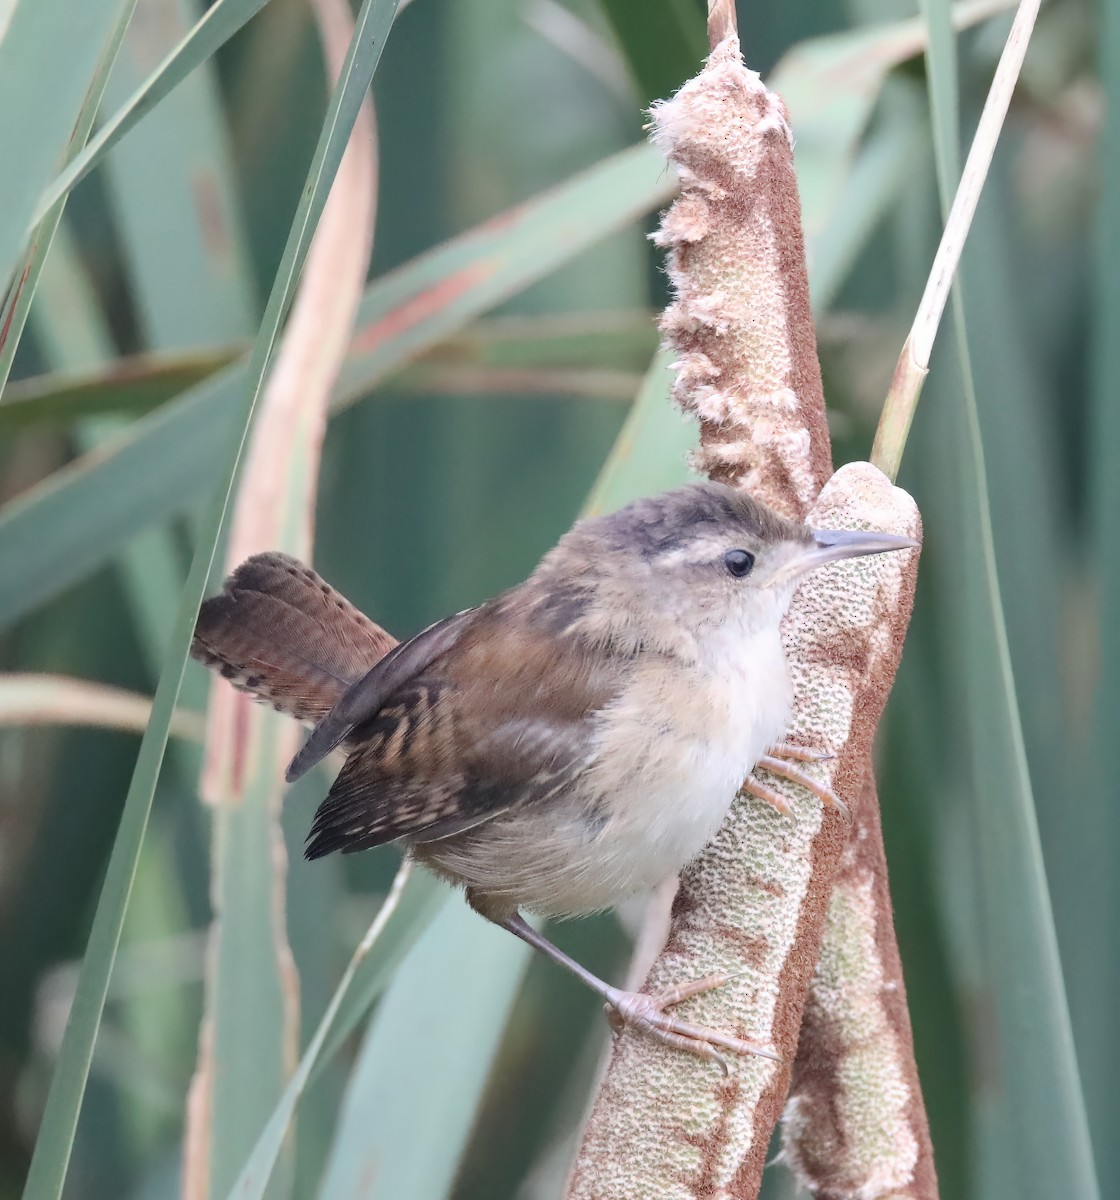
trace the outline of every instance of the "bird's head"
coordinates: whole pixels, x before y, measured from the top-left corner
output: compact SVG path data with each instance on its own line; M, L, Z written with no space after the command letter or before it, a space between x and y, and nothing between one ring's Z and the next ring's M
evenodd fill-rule
M837 560L917 546L912 539L882 532L820 530L789 520L748 495L722 484L708 482L689 485L639 500L615 512L579 522L546 557L530 581L542 614L555 613L557 633L566 629L592 639L639 646L652 641L661 648L702 636L708 630L738 626L747 634L779 623L799 582L815 568Z

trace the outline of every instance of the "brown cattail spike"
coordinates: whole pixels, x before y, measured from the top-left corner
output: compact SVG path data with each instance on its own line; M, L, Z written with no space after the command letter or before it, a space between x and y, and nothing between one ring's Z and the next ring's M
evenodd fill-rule
M730 35L713 51L704 70L670 100L654 107L654 139L679 170L682 194L666 215L654 241L668 250L667 267L675 298L662 317L661 331L677 355L674 399L700 422L700 446L694 464L712 478L743 487L787 515L801 520L831 473L830 448L806 272L799 200L793 165L793 139L784 103L741 61L737 36Z

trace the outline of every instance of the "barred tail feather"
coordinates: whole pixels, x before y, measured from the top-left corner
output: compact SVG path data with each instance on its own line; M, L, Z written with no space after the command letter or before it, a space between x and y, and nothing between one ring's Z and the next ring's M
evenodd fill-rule
M230 681L235 687L302 721L315 722L328 712L352 683L359 679L397 643L394 638L350 603L308 567L286 554L270 552L250 557L226 580L221 593L203 602L191 647L192 656Z

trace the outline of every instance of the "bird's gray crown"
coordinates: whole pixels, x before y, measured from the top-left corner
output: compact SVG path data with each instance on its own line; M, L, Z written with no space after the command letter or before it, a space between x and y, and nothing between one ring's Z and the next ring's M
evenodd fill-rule
M751 553L781 543L812 544L811 530L785 518L754 499L723 484L707 482L688 485L636 501L612 513L579 521L542 560L530 579L494 602L499 608L522 607L551 632L580 631L600 639L600 625L613 627L632 607L634 596L642 596L647 611L663 607L679 621L679 585L698 586L709 573L708 584L717 584L716 566L725 551L741 547ZM600 606L597 615L591 613L592 604Z
M811 533L806 527L787 519L746 494L719 483L701 482L680 487L651 497L638 500L613 513L581 522L576 529L597 539L608 550L638 552L644 557L652 557L680 547L703 531L736 533L763 543L811 541Z

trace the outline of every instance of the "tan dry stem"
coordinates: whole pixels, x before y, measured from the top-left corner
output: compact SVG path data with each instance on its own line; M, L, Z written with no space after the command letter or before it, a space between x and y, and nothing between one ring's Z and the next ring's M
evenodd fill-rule
M372 247L376 192L376 128L370 99L361 107L313 240L290 317L255 420L237 496L226 554L227 572L253 554L279 548L302 559L311 558L316 485L330 393L342 365L360 303ZM202 796L214 806L234 802L242 787L249 742L269 723L276 729L275 775L279 789L283 766L295 751L300 736L298 725L265 709L215 675L208 710L208 750L201 783ZM321 32L330 78L338 77L354 27L345 0L314 0L312 7ZM292 478L298 477L302 491L293 495Z
M729 37L737 34L737 17L734 0L709 0L708 9L707 27L710 47L714 50L719 44Z
M765 803L740 797L714 841L682 877L668 943L645 984L651 992L709 972L739 972L730 984L680 1006L687 1019L771 1044L791 1062L797 1047L802 1009L818 954L832 880L847 839L847 827L838 813L784 780L767 779L793 808L793 820L782 818ZM718 1197L748 1200L757 1194L771 1132L781 1111L789 1085L790 1067L755 1058L740 1059L728 1080L703 1063L626 1032L616 1042L612 1062L591 1116L569 1190L572 1200L696 1200ZM837 755L832 761L810 767L850 805L856 802L875 728L894 675L913 596L917 556L912 553L879 556L821 570L798 593L783 628L797 695L790 739ZM818 524L843 528L876 528L918 537L921 525L913 501L867 464L851 464L835 474L809 516Z
M926 376L933 345L985 181L1038 16L1041 0L1021 0L1003 49L951 207L918 310L892 378L872 450L871 461L885 470L892 479L896 477L921 390Z
M667 266L675 297L661 319L662 334L677 353L674 399L701 422L701 445L694 464L712 478L740 485L790 516L802 518L831 472L823 394L810 302L790 128L784 103L742 61L736 36L729 36L712 53L704 70L668 101L654 107L654 139L679 170L681 191L653 240L668 249Z
M143 733L150 718L152 698L113 686L66 676L41 673L0 673L0 727L49 725L94 727L139 733ZM171 731L174 736L202 742L204 730L203 714L177 708L172 716Z
M228 570L252 554L275 547L309 559L312 545L315 490L330 393L345 356L369 265L376 205L376 130L371 100L367 99L360 110L310 248L296 299L255 422L238 491L227 550ZM208 1200L212 1193L214 1131L222 1120L220 1070L216 1062L223 1005L218 966L223 945L223 921L229 880L242 863L233 863L225 850L235 824L241 838L253 837L256 824L244 820L247 808L263 804L270 890L269 907L273 978L263 980L262 991L271 988L281 1013L280 1070L271 1064L277 1089L295 1067L298 1049L299 979L287 938L286 899L287 854L280 822L283 768L296 748L298 727L215 678L212 685L200 794L215 810L214 835L215 860L211 886L214 917L209 936L204 1009L197 1064L188 1095L182 1176L184 1200ZM339 75L354 30L346 0L312 0L331 80Z

